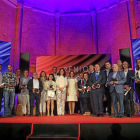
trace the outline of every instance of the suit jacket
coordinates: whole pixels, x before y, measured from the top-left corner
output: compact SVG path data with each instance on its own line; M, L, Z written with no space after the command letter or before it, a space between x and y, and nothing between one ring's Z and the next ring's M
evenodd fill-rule
M112 93L114 89L114 86L117 93L124 93L124 84L126 81L125 75L123 71L117 71L117 73L116 77L118 80L118 84L115 84L115 86L110 84L110 83L112 80L113 72L109 74L108 81L107 83L110 87L110 93Z
M130 78L135 76L135 72L132 70L128 70L128 72L126 78L126 83L125 81L124 85L129 85L130 88L131 86L131 90L134 90L134 79ZM123 71L124 73L124 70Z
M105 69L104 71L106 78L106 82L108 78L110 73L114 71L111 69L110 68L109 73L107 77L107 71Z
M32 92L33 88L33 79L34 78L30 79L27 85L27 89L29 90L29 94L35 94ZM41 81L39 80L41 79L38 79L39 83L39 92L40 90L39 94L40 96L43 89L43 86Z
M100 71L99 76L98 74L98 78L96 81L96 75L95 77L96 73L97 72L91 73L89 81L89 85L92 86L94 83L95 85L95 83L100 85L100 88L99 89L95 89L91 88L92 93L93 92L98 92L96 91L104 93L105 91L106 77L104 72ZM96 83L96 82L97 82L98 83Z
M81 85L82 87L81 82L81 78L78 82L78 89L81 89ZM82 96L83 92L80 92L79 90L79 97L82 98Z

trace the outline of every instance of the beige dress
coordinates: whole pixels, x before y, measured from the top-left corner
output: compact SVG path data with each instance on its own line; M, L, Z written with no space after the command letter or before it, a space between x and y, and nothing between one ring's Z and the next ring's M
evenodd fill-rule
M69 96L67 96L67 101L78 101L76 94L77 90L76 92L76 87L77 79L73 78L75 79L68 79L68 90Z

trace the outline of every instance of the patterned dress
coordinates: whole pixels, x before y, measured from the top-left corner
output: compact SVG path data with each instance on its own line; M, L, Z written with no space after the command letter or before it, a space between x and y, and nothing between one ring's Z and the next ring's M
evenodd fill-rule
M65 107L66 93L66 88L63 89L63 92L60 91L58 87L57 88L56 92L57 100L57 114L60 115L64 115L65 113ZM56 85L61 86L59 87L63 87L67 85L67 77L62 76L58 76L56 81Z

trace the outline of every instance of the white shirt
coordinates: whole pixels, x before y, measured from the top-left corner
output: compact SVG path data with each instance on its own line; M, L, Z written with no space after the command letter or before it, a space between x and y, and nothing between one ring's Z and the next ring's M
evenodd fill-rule
M61 76L57 76L56 83L58 85L61 87L65 87L63 86L67 85L67 77Z
M136 67L135 69L135 74L136 76L137 72L140 79L140 70L136 70Z
M108 71L106 68L106 72L107 76L108 77L110 69Z
M95 70L95 76L98 75L99 77L100 69L97 73Z
M128 69L126 72L124 69L125 79L127 77Z
M57 74L53 74L56 81L57 78Z
M114 73L113 71L113 76L111 77L116 78L117 72Z
M33 79L33 88L35 88L39 89L39 83L38 79Z

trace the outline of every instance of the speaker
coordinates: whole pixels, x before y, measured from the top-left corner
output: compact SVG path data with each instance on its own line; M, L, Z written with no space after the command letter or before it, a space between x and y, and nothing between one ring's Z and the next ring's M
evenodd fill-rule
M28 70L29 72L29 67L30 57L30 53L20 53L20 66L19 67L21 71L21 77L25 76L24 75L24 70Z
M127 61L129 65L130 68L132 68L131 60L130 49L128 48L124 48L126 49L119 49L120 59L122 62Z

